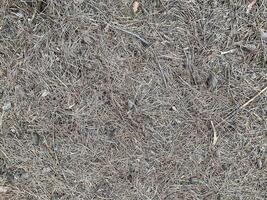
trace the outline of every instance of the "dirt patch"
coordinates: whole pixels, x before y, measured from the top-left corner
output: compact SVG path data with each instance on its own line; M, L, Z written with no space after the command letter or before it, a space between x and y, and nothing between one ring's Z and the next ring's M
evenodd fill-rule
M229 1L171 0L139 1L135 4L132 0L112 1L107 0L95 1L90 0L42 1L2 0L0 6L0 99L1 108L0 167L0 199L177 199L267 199L266 191L267 99L266 93L267 79L267 22L267 0L249 1L233 0Z

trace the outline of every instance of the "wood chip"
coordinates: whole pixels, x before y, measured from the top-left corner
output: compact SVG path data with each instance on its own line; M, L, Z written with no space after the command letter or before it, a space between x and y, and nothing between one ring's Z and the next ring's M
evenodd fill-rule
M256 4L257 0L252 0L249 4L247 8L246 14L249 14L253 6Z
M134 1L132 5L133 12L136 13L138 11L140 4L138 1Z

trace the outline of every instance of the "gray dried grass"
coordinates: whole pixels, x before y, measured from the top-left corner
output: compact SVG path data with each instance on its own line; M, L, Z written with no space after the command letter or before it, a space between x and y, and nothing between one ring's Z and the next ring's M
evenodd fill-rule
M80 1L68 0L62 1L48 0L43 3L35 3L19 0L1 0L0 9L0 63L1 107L11 102L11 109L1 113L0 167L0 199L196 199L266 199L267 179L266 175L267 115L266 92L258 93L266 87L267 81L266 55L267 41L262 36L261 30L267 30L267 0L260 0L247 12L249 2L244 0L219 1L183 0L140 1L141 7L137 13L131 12L132 1L88 0ZM210 73L216 75L216 84L211 90L207 84ZM218 139L214 144L214 130ZM128 102L132 102L133 106L129 108Z

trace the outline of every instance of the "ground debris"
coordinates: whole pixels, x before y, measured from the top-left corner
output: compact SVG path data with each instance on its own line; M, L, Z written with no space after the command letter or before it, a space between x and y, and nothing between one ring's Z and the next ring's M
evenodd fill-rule
M249 14L254 5L256 4L257 0L252 0L248 5L247 7L246 14Z
M11 102L7 102L2 106L2 110L6 112L7 111L9 111L12 107L12 106Z
M216 74L212 72L210 72L208 77L206 81L207 87L212 91L214 91L216 89L218 82L218 80Z
M0 187L0 194L3 194L8 192L9 191L9 187L1 186Z

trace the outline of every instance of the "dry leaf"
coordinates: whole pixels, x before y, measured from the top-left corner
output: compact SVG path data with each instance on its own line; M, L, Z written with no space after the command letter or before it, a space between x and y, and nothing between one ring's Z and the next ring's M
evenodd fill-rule
M140 5L141 4L137 1L134 1L132 6L134 14L135 13L137 12Z
M253 6L256 4L257 0L252 0L249 4L247 8L246 14L249 14Z

